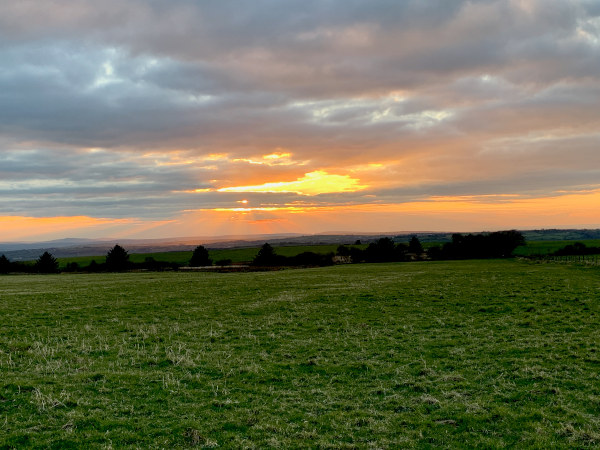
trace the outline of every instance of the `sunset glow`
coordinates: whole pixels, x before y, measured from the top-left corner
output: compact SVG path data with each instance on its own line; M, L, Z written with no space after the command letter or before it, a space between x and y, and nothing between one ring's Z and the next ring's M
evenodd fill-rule
M295 193L299 195L316 195L325 193L354 192L364 189L368 186L360 186L359 180L351 178L346 175L335 175L320 171L316 171L307 174L303 177L294 181L266 183L261 185L253 186L243 186L220 188L217 192L262 192L275 193L279 192L288 193Z
M0 115L0 241L77 237L164 237L275 232L312 233L331 232L472 231L523 228L600 227L600 20L600 10L589 1L386 2L375 0L358 4L339 1L316 3L285 0L285 7L276 8L269 2L249 3L166 1L147 2L75 0L68 5L27 0L4 4L0 21Z

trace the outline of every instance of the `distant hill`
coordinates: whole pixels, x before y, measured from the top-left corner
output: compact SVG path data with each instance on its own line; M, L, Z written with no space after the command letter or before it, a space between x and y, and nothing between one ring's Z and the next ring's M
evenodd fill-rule
M5 254L11 261L27 261L37 259L43 252L47 251L60 258L68 257L104 255L117 243L126 248L129 253L152 253L174 251L190 251L200 244L212 249L227 248L234 248L257 247L267 242L280 246L291 245L346 244L353 244L357 239L364 243L372 242L384 235L374 234L336 235L310 235L306 236L293 234L278 234L274 235L257 235L244 238L236 236L206 237L195 237L164 239L150 239L142 240L128 239L106 240L88 240L66 239L36 243L14 243L6 244L0 243L0 255Z

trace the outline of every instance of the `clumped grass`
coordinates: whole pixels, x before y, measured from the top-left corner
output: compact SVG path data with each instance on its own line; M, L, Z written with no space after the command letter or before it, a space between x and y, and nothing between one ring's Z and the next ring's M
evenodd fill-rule
M600 447L600 268L569 265L535 264L508 260L436 262L355 265L261 273L148 273L8 276L0 278L0 447L96 448L331 447L339 448L442 447Z

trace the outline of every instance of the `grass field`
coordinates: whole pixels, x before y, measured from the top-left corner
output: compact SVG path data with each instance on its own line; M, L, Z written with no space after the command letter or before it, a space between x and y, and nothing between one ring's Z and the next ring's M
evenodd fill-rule
M94 448L281 447L387 448L392 447L599 447L600 435L600 267L489 260L351 265L324 268L229 274L207 273L149 273L5 276L0 278L0 447Z

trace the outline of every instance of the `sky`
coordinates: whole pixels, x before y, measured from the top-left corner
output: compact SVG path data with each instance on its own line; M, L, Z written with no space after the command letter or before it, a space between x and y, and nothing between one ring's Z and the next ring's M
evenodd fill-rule
M539 228L600 228L600 0L252 0L19 0L0 0L0 242L82 237L149 238L287 233L434 231L473 231Z

